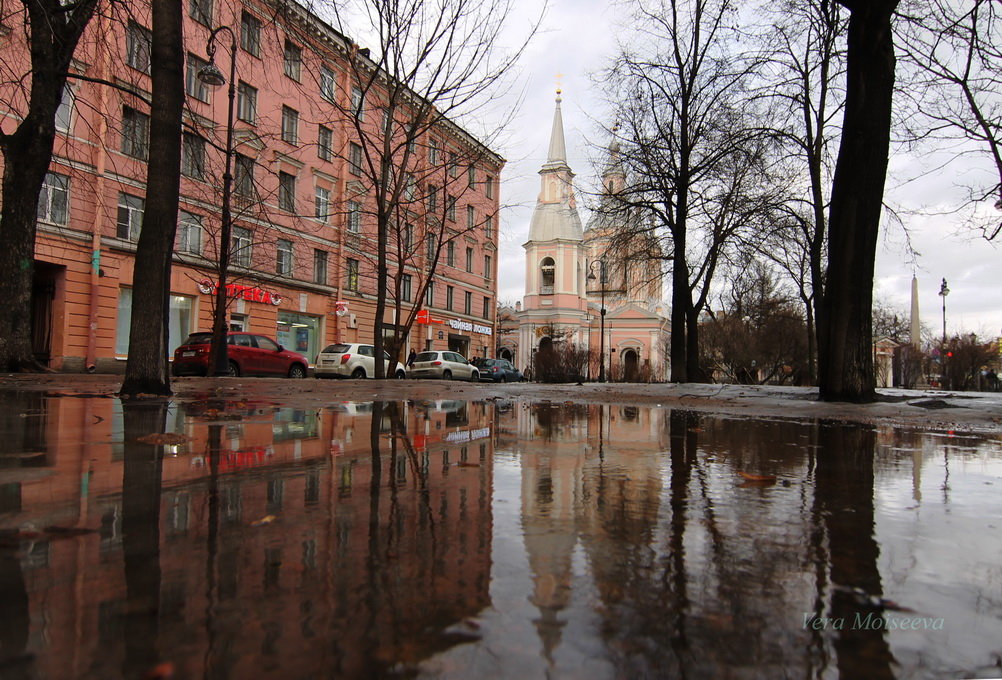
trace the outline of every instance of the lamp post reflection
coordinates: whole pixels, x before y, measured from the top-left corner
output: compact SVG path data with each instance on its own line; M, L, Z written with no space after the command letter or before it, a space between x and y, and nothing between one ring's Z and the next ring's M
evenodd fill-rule
M593 282L597 279L600 285L600 343L599 366L599 382L605 382L605 317L607 312L605 304L606 274L606 266L604 258L593 261L589 266L589 271L588 280ZM597 264L600 272L597 278L595 274L595 268Z

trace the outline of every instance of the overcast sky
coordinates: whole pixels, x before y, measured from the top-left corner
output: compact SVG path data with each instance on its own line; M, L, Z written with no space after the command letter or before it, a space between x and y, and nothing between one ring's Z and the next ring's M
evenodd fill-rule
M558 73L563 93L563 116L569 163L575 173L582 221L587 223L586 194L594 184L593 163L599 148L609 144L598 126L609 123L601 91L593 79L615 51L615 7L604 0L551 0L542 28L525 57L517 85L525 98L508 141L496 150L509 160L502 177L501 203L511 206L502 211L501 226L499 300L513 302L524 295L524 244L539 188L538 170L545 161L553 113ZM947 279L950 292L946 300L948 332L974 333L991 338L1002 333L1002 248L977 237L958 233L957 218L949 216L927 217L903 216L908 235L899 226L883 226L876 267L875 298L907 312L910 304L910 284L913 271L918 277L923 325L938 335L942 326L942 300L938 294L942 277ZM897 205L915 208L949 204L957 169L910 182L918 163L900 154L892 157L888 184L890 196ZM920 256L913 258L904 246L908 240Z

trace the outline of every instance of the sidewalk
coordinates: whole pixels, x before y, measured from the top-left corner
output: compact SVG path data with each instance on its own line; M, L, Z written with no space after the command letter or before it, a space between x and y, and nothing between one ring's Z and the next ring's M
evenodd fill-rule
M1002 393L925 391L894 389L878 389L881 400L872 404L825 403L817 401L817 388L698 384L637 384L631 383L541 384L536 383L504 384L451 382L436 380L324 380L309 378L303 380L248 378L179 378L172 381L175 398L186 401L212 398L261 400L301 408L319 408L335 402L389 400L504 400L656 406L742 417L790 419L826 419L937 430L1002 434ZM116 395L122 381L120 374L0 374L0 390L43 390L56 393Z

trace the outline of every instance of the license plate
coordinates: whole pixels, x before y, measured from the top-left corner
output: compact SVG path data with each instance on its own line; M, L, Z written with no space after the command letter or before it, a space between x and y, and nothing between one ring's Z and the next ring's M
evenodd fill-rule
M320 362L324 365L331 365L336 363L336 361L334 360L323 360Z
M194 351L186 351L182 352L182 357L192 357L196 356L196 352Z

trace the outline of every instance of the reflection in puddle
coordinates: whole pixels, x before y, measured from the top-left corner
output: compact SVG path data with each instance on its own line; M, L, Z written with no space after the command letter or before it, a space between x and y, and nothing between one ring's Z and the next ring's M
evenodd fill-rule
M641 407L499 402L336 403L311 411L233 400L123 406L118 401L3 392L0 403L0 676L37 678L136 677L164 662L171 664L177 677L371 677L418 674L449 677L927 677L997 673L1002 647L999 493L1002 459L999 440L857 426L740 420ZM148 434L173 434L151 445Z

